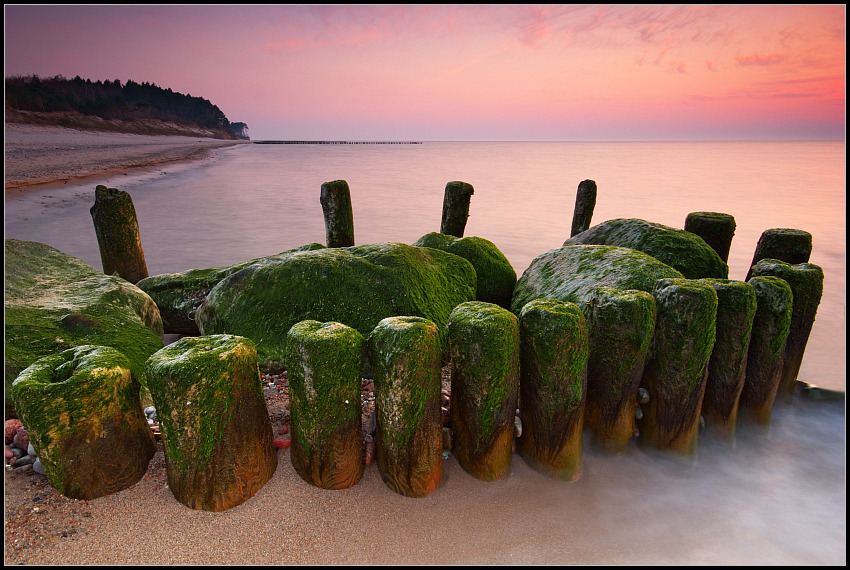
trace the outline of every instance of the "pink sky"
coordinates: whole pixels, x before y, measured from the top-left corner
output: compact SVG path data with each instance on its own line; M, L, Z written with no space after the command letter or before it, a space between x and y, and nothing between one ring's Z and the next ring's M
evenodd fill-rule
M572 5L174 6L5 6L5 75L38 75L145 81L210 100L232 121L247 122L251 139L414 140L626 140L845 139L845 5L632 5Z

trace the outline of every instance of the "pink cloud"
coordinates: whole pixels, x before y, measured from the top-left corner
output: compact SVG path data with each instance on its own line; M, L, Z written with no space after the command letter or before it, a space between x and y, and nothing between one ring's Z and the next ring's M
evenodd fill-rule
M768 66L781 63L787 60L786 56L782 54L777 54L763 55L757 54L754 55L735 57L734 60L736 64L747 67L754 66Z

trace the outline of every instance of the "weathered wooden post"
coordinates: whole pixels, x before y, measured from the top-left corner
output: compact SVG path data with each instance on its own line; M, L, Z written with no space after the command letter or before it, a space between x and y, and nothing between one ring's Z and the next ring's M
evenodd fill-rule
M641 384L649 393L649 401L643 409L643 418L638 421L640 441L660 449L669 449L680 453L685 458L695 458L700 414L708 372L708 365L715 340L717 305L717 294L712 286L701 281L677 278L666 278L657 280L653 289L657 310L653 354L646 366Z
M782 376L782 372L786 342L791 323L793 302L793 296L791 288L785 280L772 276L756 276L749 280L755 291L757 302L757 307L754 317L746 367L746 376L739 406L739 414L742 418L763 425L769 424L772 409Z
M90 210L95 228L104 273L110 275L116 273L124 279L134 284L148 276L145 259L141 243L136 214L131 197L127 192L99 185L95 188L95 201Z
M822 295L824 275L821 267L808 263L791 264L773 259L762 259L751 268L752 276L772 275L785 280L790 285L793 296L793 307L790 328L785 348L783 370L777 397L787 400L793 396L796 381L801 365L807 343Z
M759 238L751 265L745 280L749 280L752 275L752 267L762 259L775 259L793 265L809 262L812 250L812 238L811 233L801 230L786 228L773 228L764 231Z
M20 416L47 477L53 487L69 498L90 500L126 489L142 478L156 450L154 437L140 406L139 385L131 376L130 362L123 354L111 347L83 345L38 360L19 374L10 389Z
M646 361L650 351L656 321L656 306L654 297L649 292L633 290L623 290L601 287L592 290L589 300L583 307L589 333L589 350L587 388L587 397L585 405L585 424L593 435L594 442L607 452L618 453L623 452L633 436L635 428L635 409L638 399L638 392Z
M472 185L461 181L448 182L445 189L440 233L450 235L458 238L462 238L469 215L470 199L474 192Z
M354 246L354 232L353 211L349 187L345 179L322 183L321 188L320 202L322 206L325 220L327 248L337 248Z
M520 386L520 415L522 431L517 441L517 451L533 469L546 476L565 481L576 481L582 473L582 436L587 376L588 336L584 316L577 305L553 299L535 299L526 304L520 312L521 371Z
M728 257L736 227L736 223L733 216L724 213L710 212L693 212L688 214L685 221L684 230L700 236L717 253L724 263L728 262Z
M590 227L597 196L597 185L595 181L587 179L581 182L578 187L576 197L573 219L571 229L571 237L586 230Z
M277 458L270 421L261 387L256 346L249 338L223 334L183 338L154 353L145 363L145 373L160 423L166 464L168 484L175 498L189 508L210 511L221 511L237 506L252 497L273 475L277 466Z
M425 497L440 488L442 476L441 359L441 347L438 326L431 321L415 316L388 317L380 321L368 338L369 360L373 374L376 416L376 448L378 469L385 484L396 493L410 497Z
M516 316L497 305L478 301L471 301L459 304L451 313L447 327L451 376L451 396L450 421L453 431L453 451L461 467L472 476L485 481L496 481L508 475L510 468L519 383L519 330Z
M709 363L708 376L702 407L702 413L707 430L714 430L724 439L734 440L740 397L744 386L748 351L753 323L757 306L756 293L753 285L740 281L720 279L701 279L715 288L718 299L716 325L716 338Z
M290 456L293 467L304 481L324 489L345 489L358 483L364 473L363 437L361 431L361 377L365 340L357 330L337 322L322 323L312 320L298 322L289 330L286 341L286 364L290 390L290 404L292 439Z

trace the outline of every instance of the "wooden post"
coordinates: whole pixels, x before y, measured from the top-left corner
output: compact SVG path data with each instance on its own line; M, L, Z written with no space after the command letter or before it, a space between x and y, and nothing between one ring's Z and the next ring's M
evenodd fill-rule
M357 330L337 322L320 323L311 319L294 324L287 334L285 357L290 390L290 404L292 439L290 458L295 470L304 481L323 489L345 489L358 483L364 472L364 463L360 392L365 340Z
M595 206L597 194L597 185L595 181L587 179L581 182L578 187L576 197L573 220L571 230L571 237L586 230L590 227L592 217Z
M376 416L376 448L378 469L385 484L396 493L411 497L425 497L440 488L442 479L441 348L438 325L421 317L399 316L382 319L368 337L369 359L373 373Z
M584 423L585 399L587 379L588 335L584 317L576 304L553 299L537 299L525 304L520 314L521 361L520 396L520 415L522 430L517 442L517 451L533 469L546 476L568 482L577 480L582 472L582 434Z
M336 248L354 246L354 232L353 211L349 187L344 179L321 184L321 191L320 200L323 210L325 222L327 247Z
M470 199L474 192L473 186L465 182L457 181L447 183L445 190L440 233L460 238L462 238L469 215Z
M728 214L712 212L692 212L687 215L684 230L698 235L711 247L715 250L724 263L728 263L728 257L736 227L734 217Z
M116 273L124 279L134 284L148 276L145 259L141 243L136 213L130 196L127 192L99 185L95 188L95 201L90 210L98 242L104 274L111 275Z
M786 228L772 228L764 231L759 238L751 265L747 275L746 280L753 276L752 267L762 259L775 259L792 265L805 263L809 261L812 250L812 235L806 231Z
M741 418L762 425L769 424L772 409L781 380L785 348L792 317L793 297L791 288L785 280L772 276L757 276L750 279L749 283L753 286L757 301L757 307L754 317L746 367L746 376L739 406Z
M495 481L506 477L510 470L519 381L519 330L516 316L495 304L476 301L461 303L452 311L447 327L451 375L451 392L450 423L453 430L452 449L461 467L472 476L485 481Z

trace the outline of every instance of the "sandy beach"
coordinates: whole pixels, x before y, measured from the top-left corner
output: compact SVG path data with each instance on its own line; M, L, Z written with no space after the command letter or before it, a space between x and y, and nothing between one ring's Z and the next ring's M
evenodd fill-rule
M415 499L398 496L382 482L376 463L368 466L360 483L344 491L325 491L302 481L291 465L288 449L278 450L278 467L272 479L254 496L238 507L217 513L189 509L176 500L167 486L161 443L142 480L126 490L91 501L74 501L60 496L41 474L6 471L4 479L5 564L231 565L276 564L584 564L653 565L657 564L846 565L845 402L814 400L799 394L792 404L776 406L769 431L740 425L734 446L701 434L697 462L686 466L665 453L644 449L633 440L623 455L609 456L594 448L585 436L582 477L569 484L541 476L514 453L509 477L496 482L482 482L465 473L451 453L445 461L443 485L430 497ZM187 137L159 137L97 133L17 125L6 125L6 190L205 156L211 149L239 143ZM274 421L278 401L267 395L267 405Z

